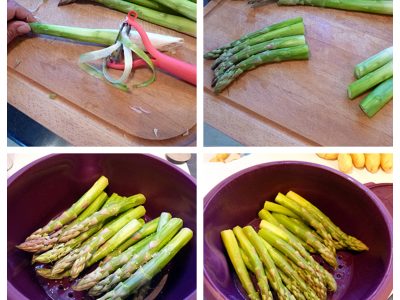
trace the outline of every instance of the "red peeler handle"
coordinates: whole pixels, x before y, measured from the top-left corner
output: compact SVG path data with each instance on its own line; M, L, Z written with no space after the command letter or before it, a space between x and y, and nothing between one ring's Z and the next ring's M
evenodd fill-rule
M136 22L137 14L135 11L131 11L128 13L127 20L128 24L135 28L141 37L143 44L148 52L150 53L155 61L157 66L172 75L196 86L197 71L196 73L196 66L182 61L171 57L160 52L152 45L146 33L140 25Z

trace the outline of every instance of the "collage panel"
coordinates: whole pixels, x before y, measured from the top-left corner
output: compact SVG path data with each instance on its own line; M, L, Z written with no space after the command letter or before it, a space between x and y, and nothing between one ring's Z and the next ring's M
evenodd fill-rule
M31 0L8 0L7 94L8 106L8 126L9 145L50 146L196 146L196 34L196 3L188 0L174 0L164 1L140 0L136 1L110 0L77 1L65 0L36 1ZM184 8L176 2L188 3Z
M13 153L8 155L7 224L7 300L33 299L196 299L196 260L197 256L196 237L196 154L56 154L38 155Z
M393 106L391 101L393 94L393 16L393 1L321 1L317 0L293 1L282 0L276 1L254 0L246 1L212 0L204 8L204 139L207 146L393 146Z
M258 153L216 153L203 155L203 173L207 175L208 181L201 178L204 201L204 299L372 299L393 299L393 178L392 173L393 157L392 153L317 153L266 154Z

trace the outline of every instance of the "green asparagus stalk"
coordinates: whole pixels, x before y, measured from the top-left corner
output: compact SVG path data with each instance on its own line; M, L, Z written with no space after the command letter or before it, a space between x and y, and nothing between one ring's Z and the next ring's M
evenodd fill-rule
M42 263L49 263L54 262L62 258L78 247L86 240L100 230L102 226L102 223L89 229L88 231L84 232L77 237L71 240L66 243L62 243L58 244L50 250L36 257L34 261Z
M321 211L311 203L304 198L292 191L287 192L287 197L308 210L308 211L312 212L313 216L319 220L334 238L338 241L344 241L350 250L359 251L363 251L368 250L368 247L362 242L354 237L350 236L345 233L337 226Z
M354 72L357 79L358 79L375 70L381 67L392 60L393 58L393 47L390 47L372 56L360 63L355 66L355 68Z
M70 228L76 224L82 221L95 212L102 206L107 198L107 194L103 191L78 217L67 225L61 228L52 234L35 239L32 239L21 244L17 247L29 252L43 252L51 249L57 243L62 232Z
M265 201L264 205L264 209L271 212L274 212L285 215L292 218L299 218L299 216L298 216L290 210L283 206L273 202L269 201Z
M240 248L240 253L243 261L247 269L253 273L254 275L255 270L246 254L243 250L243 249Z
M149 8L156 11L165 13L170 14L176 15L177 13L173 10L166 6L162 3L158 3L154 1L148 0L124 0L133 3L137 5Z
M362 100L359 105L363 112L370 118L372 117L381 109L392 99L393 95L393 78L390 78L381 83Z
M157 232L160 232L163 228L168 222L172 217L170 213L164 212L162 213L161 213L157 227Z
M280 277L281 277L284 284L284 287L286 287L290 293L294 295L295 299L300 300L307 300L303 293L301 291L296 282L291 279L283 272L279 272Z
M137 12L139 18L148 22L155 24L178 31L196 37L196 23L184 17L173 15L171 15L160 12L141 6L121 0L92 0L95 2L103 5L109 8L117 10L121 12L126 13L133 10Z
M233 231L238 241L240 246L249 259L251 264L254 269L254 273L257 279L257 283L260 290L262 299L272 299L272 294L269 288L268 281L267 277L264 270L263 264L258 255L256 250L246 236L242 228L237 225L233 230Z
M137 194L126 199L118 203L115 203L95 213L81 222L75 225L71 228L62 233L59 239L60 242L65 242L75 237L81 233L88 230L90 227L102 222L111 217L119 214L132 208L145 203L146 199L143 194ZM143 216L145 212L144 206L139 206L137 210L138 215L137 218L139 218Z
M178 234L169 241L167 245L163 248L148 262L141 268L129 277L125 282L121 282L116 288L98 299L104 300L107 299L123 299L134 292L139 288L148 282L165 267L182 248L191 240L193 233L189 228L182 228Z
M296 202L287 197L280 193L276 196L275 201L291 210L301 217L307 223L316 230L319 235L323 238L323 243L335 254L335 246L332 237L327 230L320 221L320 220L315 217L308 209L300 205Z
M196 21L197 16L196 11L197 13L197 5L194 3L187 0L154 0L160 4L164 5L186 17L194 21Z
M224 89L243 73L248 70L253 69L260 65L268 63L284 61L291 60L299 60L308 59L309 54L309 50L307 45L293 47L266 51L253 56L243 61L227 70L222 76L218 77L215 83L214 92L219 93Z
M152 258L152 256L164 246L176 233L182 226L183 223L181 219L177 218L172 218L163 228L162 232L157 232L154 236L151 242L150 242L129 260L125 265L118 269L112 274L102 280L90 289L89 294L92 296L98 296L110 290L115 287L118 283L126 279L141 266Z
M234 47L229 49L219 56L214 62L211 69L214 69L221 63L226 60L233 55L245 49L250 46L256 45L265 42L270 41L274 39L297 35L304 35L304 25L301 21L301 23L296 23L292 25L274 30L248 39L242 42Z
M268 252L265 248L263 244L262 239L256 232L253 227L249 226L245 226L243 230L249 240L254 247L260 259L264 265L268 280L268 281L277 294L279 299L290 299L295 300L295 297L288 297L285 290L277 269L273 261Z
M253 284L247 270L244 262L242 258L241 249L248 259L248 257L244 251L240 248L235 236L234 232L231 230L225 230L221 232L221 237L224 245L226 249L231 262L241 283L247 294L250 299L254 300L261 299ZM256 270L252 267L253 274ZM250 260L249 265L251 266Z
M217 58L224 52L228 49L232 48L247 40L266 33L298 23L302 23L303 21L302 17L299 17L290 19L268 26L267 26L257 31L244 35L240 38L239 39L232 42L221 47L208 52L204 55L205 60L206 59L215 59Z
M44 236L44 235L55 231L61 228L66 224L77 218L79 214L87 208L100 194L105 188L108 184L108 179L102 175L87 192L76 202L67 210L63 212L60 216L53 220L51 220L48 224L31 234L26 240L36 239L36 238Z
M71 274L73 273L75 275L81 271L85 267L86 263L100 246L110 238L124 226L133 218L138 218L138 207L127 211L119 216L114 220L105 225L102 229L83 243L80 247L75 249L56 263L53 268L53 274L62 273L67 269L72 267Z
M133 234L139 230L144 224L144 220L142 219L136 220L138 219L134 219L131 221L122 228L112 237L103 244L93 255L87 264L88 267L92 265L110 253L115 249Z
M317 239L311 230L305 230L299 226L295 225L297 224L293 222L292 223L290 218L284 215L278 214L273 214L274 217L290 231L297 236L317 250L317 252L321 254L322 258L334 268L336 269L338 265L335 254L331 252L328 248Z
M214 71L216 77L221 76L225 71L239 62L244 60L254 55L268 50L286 48L302 45L306 45L305 39L303 35L296 35L282 38L278 38L270 41L265 42L251 46L249 46L233 55L219 64Z
M118 255L111 258L103 264L98 266L95 270L90 273L77 282L73 289L77 291L87 290L91 288L97 284L101 280L111 274L116 270L124 265L129 262L131 258L149 244L153 239L155 234L151 234L137 243L130 247L125 251Z
M292 239L297 241L297 242L301 243L304 248L310 253L314 253L315 251L312 247L294 235L288 230L277 220L275 218L270 212L264 209L262 209L258 214L261 220L264 220L275 225L279 227L287 233Z
M109 254L103 259L102 263L104 263L108 261L112 258L119 255L131 246L152 234L157 231L159 220L161 218L157 217L159 218L154 219L149 222L145 223L140 230L135 233L127 240L116 249Z
M263 239L263 243L268 252L275 264L281 272L283 272L290 278L294 281L301 291L306 297L306 298L311 300L315 300L319 299L317 295L299 275L293 268L289 263L287 258L280 252L274 248L268 243ZM313 280L311 284L317 287L320 286L324 287L323 283L318 284L320 285L315 285Z
M359 79L353 82L348 86L347 90L349 99L353 99L370 89L382 82L392 77L393 75L393 62L391 61L381 67L371 72Z
M321 7L332 8L344 10L365 12L370 13L392 15L393 13L393 5L392 1L386 0L356 0L358 1L350 0L279 0L277 5L305 5Z

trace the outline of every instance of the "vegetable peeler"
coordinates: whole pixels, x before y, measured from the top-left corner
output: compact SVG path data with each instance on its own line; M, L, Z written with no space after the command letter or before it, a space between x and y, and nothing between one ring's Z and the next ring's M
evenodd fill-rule
M142 40L142 42L147 52L151 55L151 59L154 65L168 73L193 85L196 85L196 66L171 57L158 51L151 43L145 31L136 21L137 17L137 13L133 10L128 13L126 21L121 27L120 32L127 26L128 34L132 26L138 32ZM120 70L124 70L124 64L119 60L120 52L115 55L112 55L106 64L110 68ZM137 59L133 61L133 68L137 68L146 66L146 63L141 59Z

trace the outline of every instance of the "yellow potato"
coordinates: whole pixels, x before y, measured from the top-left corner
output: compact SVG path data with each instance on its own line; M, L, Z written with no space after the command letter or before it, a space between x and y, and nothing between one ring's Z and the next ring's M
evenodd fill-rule
M365 153L365 166L369 172L374 173L378 172L380 165L380 154L378 153Z
M228 158L229 154L227 153L219 153L217 154L209 160L211 161L209 162L224 162L225 159Z
M318 156L321 158L328 160L334 160L338 159L338 153L317 153L317 157Z
M352 171L353 165L351 156L347 153L342 153L338 154L338 162L339 170L345 173L349 173Z
M392 172L393 164L393 154L391 153L381 153L380 156L380 165L383 170L387 173L388 173Z
M350 154L352 159L353 165L357 168L364 168L365 162L365 157L363 153L353 153L351 154Z

